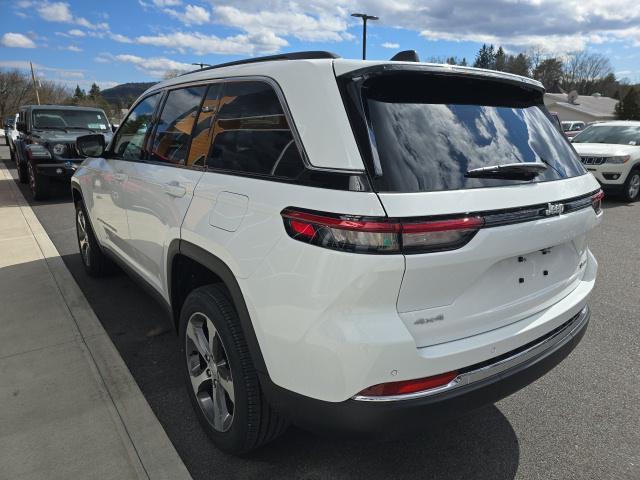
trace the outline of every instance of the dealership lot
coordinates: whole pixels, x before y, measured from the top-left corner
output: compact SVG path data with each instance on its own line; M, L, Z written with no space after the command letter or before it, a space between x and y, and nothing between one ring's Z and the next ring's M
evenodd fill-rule
M196 422L179 374L176 340L163 311L148 295L124 275L98 280L87 277L83 271L75 239L73 204L66 190L62 189L47 202L30 202L33 209L113 341L194 478L393 478L512 478L531 479L640 478L640 345L638 341L637 324L640 319L640 203L632 205L606 200L604 223L591 237L591 246L600 263L600 275L590 303L593 315L590 327L583 341L567 360L541 380L497 404L413 438L396 441L373 441L321 438L293 428L280 439L247 458L241 459L221 454L212 447ZM0 147L0 156L10 166L7 147ZM21 186L22 193L30 200L26 187Z

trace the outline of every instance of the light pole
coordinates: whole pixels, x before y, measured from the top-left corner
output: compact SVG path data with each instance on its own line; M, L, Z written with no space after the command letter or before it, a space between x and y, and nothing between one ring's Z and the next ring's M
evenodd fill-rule
M354 13L350 15L353 17L362 18L363 22L363 53L362 57L364 61L366 58L366 46L367 24L367 20L378 20L380 17L364 14L366 13Z

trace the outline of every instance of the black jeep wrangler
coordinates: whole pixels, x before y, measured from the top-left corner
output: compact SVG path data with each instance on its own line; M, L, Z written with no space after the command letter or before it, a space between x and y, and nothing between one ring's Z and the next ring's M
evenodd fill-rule
M89 133L102 133L105 137L105 143L110 142L112 135L112 128L106 115L101 109L86 107L47 105L29 105L20 108L17 126L19 136L15 143L15 152L19 178L22 183L28 183L34 199L43 200L49 197L51 181L61 180L68 181L84 158L78 152L76 146L76 138Z

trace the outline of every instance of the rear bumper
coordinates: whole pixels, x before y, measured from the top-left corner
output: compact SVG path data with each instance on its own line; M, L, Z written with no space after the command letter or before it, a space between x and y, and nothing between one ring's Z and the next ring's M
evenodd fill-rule
M561 327L530 344L491 360L467 368L461 371L466 380L444 391L422 396L387 401L358 399L354 398L343 402L327 402L300 395L276 386L265 375L261 380L263 389L272 405L298 425L318 431L345 432L360 434L391 434L423 429L446 420L457 417L485 405L493 403L519 390L542 376L563 360L581 340L587 328L590 316L589 308L585 306L579 313Z

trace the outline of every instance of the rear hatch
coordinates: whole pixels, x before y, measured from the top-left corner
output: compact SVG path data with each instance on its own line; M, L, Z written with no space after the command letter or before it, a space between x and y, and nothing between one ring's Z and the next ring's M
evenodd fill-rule
M584 169L577 154L554 123L543 104L541 87L513 79L484 77L473 73L442 73L385 66L338 77L346 104L374 188L388 216L410 222L443 220L443 225L453 225L453 230L417 237L417 243L428 248L405 250L406 268L396 308L420 348L482 333L521 320L556 303L577 287L585 270L587 259L586 235L599 221L591 198L599 189L598 183ZM517 164L500 171L484 168L507 164Z

